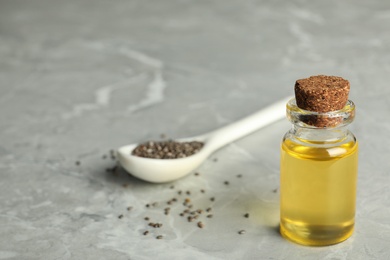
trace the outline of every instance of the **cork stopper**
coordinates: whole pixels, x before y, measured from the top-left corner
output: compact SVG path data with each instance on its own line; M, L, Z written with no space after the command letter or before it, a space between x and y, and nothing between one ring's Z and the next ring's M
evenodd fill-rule
M331 76L320 75L316 76L312 76L308 78L297 80L295 86L295 93L296 103L299 108L313 112L324 113L342 109L347 104L350 87L349 81L337 76ZM318 115L316 116L307 116L304 120L305 123L318 127L326 127L335 126L341 122L341 118L332 118L322 115Z

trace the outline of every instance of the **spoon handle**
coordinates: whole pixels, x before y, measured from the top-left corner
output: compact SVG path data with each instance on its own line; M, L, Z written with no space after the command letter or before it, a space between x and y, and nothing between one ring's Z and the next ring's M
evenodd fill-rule
M208 138L208 148L211 150L216 150L227 144L232 142L249 134L263 127L279 120L285 117L286 111L286 103L293 97L287 97L256 112L238 121L214 131L209 134Z

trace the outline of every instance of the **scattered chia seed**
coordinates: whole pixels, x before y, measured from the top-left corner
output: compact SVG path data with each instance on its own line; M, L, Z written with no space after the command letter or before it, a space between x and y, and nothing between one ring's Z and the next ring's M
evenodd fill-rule
M152 222L148 224L150 226L154 228L158 228L162 227L162 224L160 223L154 223Z
M167 141L158 142L150 141L139 145L132 151L132 155L146 158L159 159L174 159L187 157L192 155L200 151L204 144L205 143L195 141L191 142L178 142L169 140Z
M241 230L237 233L241 235L246 233L246 231L245 230Z
M197 176L201 175L197 172L193 175Z
M76 161L75 163L78 167L81 163L80 161Z
M115 152L114 150L110 150L110 156L112 160L115 160L116 159Z
M198 228L205 228L205 224L201 221L213 221L211 220L206 220L206 218L210 219L213 218L213 214L211 214L212 208L210 207L199 208L196 204L196 199L189 196L195 191L189 190L178 190L172 191L180 195L185 194L185 196L183 196L178 199L174 197L166 201L169 206L175 202L182 202L183 207L179 204L174 206L158 207L161 203L165 204L164 201L151 201L147 204L145 204L145 208L156 209L161 209L161 214L169 215L172 213L177 214L182 217L189 222L194 222ZM145 236L154 232L150 230L150 227L154 228L154 229L163 227L163 223L151 222L151 217L145 216L144 217L146 227L142 233ZM174 190L175 189L175 185L170 185L165 187ZM155 239L162 239L164 235L157 235ZM209 197L210 201L214 202L216 197ZM129 206L127 208L128 212L134 208ZM200 193L205 193L205 189L200 189ZM124 217L123 214L117 217L120 218ZM199 175L195 173L195 177ZM175 213L177 209L179 212ZM201 215L204 214L204 216Z
M110 172L115 174L118 167L117 166L116 164L115 166L111 167L113 168L108 168L107 167L106 172L110 173Z
M106 159L107 157L107 155L104 155L103 154L102 159Z
M123 214L122 214L117 217L120 219L124 218L123 217Z
M177 199L175 198L173 198L166 203L169 205L170 205L174 202L177 202Z
M242 174L239 174L238 173L237 178L241 178L242 176Z
M218 161L218 158L214 158L213 161L216 162Z
M249 218L249 213L247 213L243 216L246 218Z
M227 181L224 182L225 185L229 185L229 182Z
M127 206L127 211L130 211L134 208L130 206L128 208Z
M278 189L277 188L273 190L273 193L276 193Z

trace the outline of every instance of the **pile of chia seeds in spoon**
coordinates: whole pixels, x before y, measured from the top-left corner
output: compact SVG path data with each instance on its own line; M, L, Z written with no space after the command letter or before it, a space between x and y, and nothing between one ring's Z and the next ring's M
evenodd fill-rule
M188 142L179 142L171 140L164 141L156 142L150 141L139 145L132 151L132 155L146 158L159 159L174 159L187 157L192 155L200 151L204 144L204 143L196 141Z

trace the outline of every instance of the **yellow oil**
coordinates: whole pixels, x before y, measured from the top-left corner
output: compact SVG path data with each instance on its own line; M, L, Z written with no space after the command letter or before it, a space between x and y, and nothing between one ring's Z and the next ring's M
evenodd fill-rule
M354 141L326 149L320 145L311 143L302 145L287 139L282 142L281 157L281 216L280 231L283 236L295 242L305 245L321 246L335 244L343 241L352 235L354 226L358 153L358 144Z

